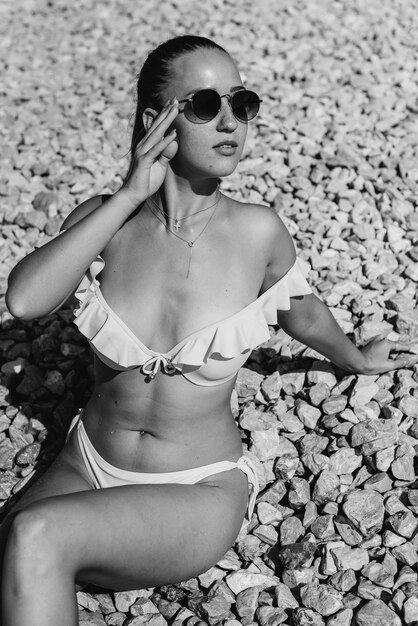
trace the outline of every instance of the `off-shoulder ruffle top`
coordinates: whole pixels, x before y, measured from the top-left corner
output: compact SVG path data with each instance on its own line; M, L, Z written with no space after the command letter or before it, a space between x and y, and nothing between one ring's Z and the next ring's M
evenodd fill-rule
M98 357L111 368L121 370L140 368L143 374L153 377L160 371L170 374L179 371L187 379L196 385L211 386L221 384L233 378L248 358L252 350L270 338L269 325L277 324L277 310L290 310L290 297L313 293L304 276L301 262L298 258L287 273L254 301L233 315L189 335L167 352L162 353L149 349L130 329L107 303L101 291L97 277L105 265L104 259L99 255L92 263L74 293L80 304L74 311L75 317L74 322L85 337Z

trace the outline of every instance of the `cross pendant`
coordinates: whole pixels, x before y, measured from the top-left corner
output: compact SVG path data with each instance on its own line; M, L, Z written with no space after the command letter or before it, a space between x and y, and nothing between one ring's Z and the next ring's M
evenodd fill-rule
M178 220L175 220L174 227L176 231L177 233L180 227L180 224Z

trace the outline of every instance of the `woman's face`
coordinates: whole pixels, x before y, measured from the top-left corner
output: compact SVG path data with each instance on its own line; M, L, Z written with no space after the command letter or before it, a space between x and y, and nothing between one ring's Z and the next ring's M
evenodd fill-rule
M178 150L170 165L175 172L189 179L226 176L232 173L240 160L244 146L247 132L247 123L237 120L232 112L228 98L221 98L221 109L214 119L207 122L198 121L191 113L190 104L182 102L179 106L179 113L173 124L177 131ZM230 94L243 87L242 80L234 63L229 55L220 51L211 49L201 49L182 55L173 63L170 81L166 88L164 95L165 100L175 96L178 100L188 98L200 89L214 89L221 95Z

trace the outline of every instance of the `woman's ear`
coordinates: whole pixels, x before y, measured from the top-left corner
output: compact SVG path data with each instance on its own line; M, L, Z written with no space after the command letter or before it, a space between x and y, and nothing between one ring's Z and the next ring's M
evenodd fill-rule
M149 107L144 110L144 111L142 115L143 125L145 129L146 133L148 131L156 117L157 117L158 113L155 109Z

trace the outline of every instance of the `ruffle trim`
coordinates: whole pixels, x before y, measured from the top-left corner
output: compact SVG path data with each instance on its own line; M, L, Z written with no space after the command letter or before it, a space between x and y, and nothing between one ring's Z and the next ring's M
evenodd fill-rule
M105 265L104 259L99 255L91 265L75 291L75 295L80 303L74 313L75 317L74 322L84 336L88 339L96 353L103 355L105 359L124 369L134 368L142 365L153 357L161 355L181 371L183 365L198 367L206 363L210 358L230 359L249 352L270 338L269 326L277 323L277 310L290 310L290 297L313 293L305 278L305 269L298 258L285 275L254 301L237 313L190 335L180 342L168 352L162 353L151 350L140 341L104 300L97 277Z

